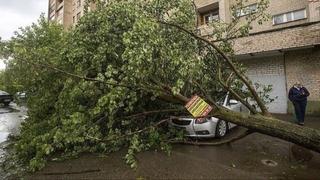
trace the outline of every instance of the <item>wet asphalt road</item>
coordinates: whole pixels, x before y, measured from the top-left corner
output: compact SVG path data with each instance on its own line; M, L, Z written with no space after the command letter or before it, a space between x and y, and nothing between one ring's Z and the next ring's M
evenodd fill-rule
M4 107L0 105L0 163L3 163L3 159L5 152L4 147L5 149L7 139L10 134L14 135L18 133L19 133L19 128L21 123L26 116L27 109L26 108L17 106L15 103L11 103L9 107ZM0 168L0 179L3 179L5 175L4 174Z
M26 108L17 106L16 104L12 103L11 103L9 107L6 107L0 106L0 143L6 141L7 137L10 133L15 134L19 132L19 128L22 121L25 117L26 113Z
M151 151L139 153L137 157L139 165L136 170L128 168L123 159L125 151L105 155L85 154L76 159L59 162L50 162L46 168L26 178L31 180L38 179L40 180L53 179L255 179L311 179L313 180L320 179L320 154L308 150L288 142L262 134L254 133L242 139L232 143L219 146L205 146L175 145L170 156L164 153ZM306 117L306 125L320 130L320 117ZM229 133L227 138L232 137L243 129L239 127ZM290 120L292 116L285 115L278 118ZM214 139L210 141L218 141Z

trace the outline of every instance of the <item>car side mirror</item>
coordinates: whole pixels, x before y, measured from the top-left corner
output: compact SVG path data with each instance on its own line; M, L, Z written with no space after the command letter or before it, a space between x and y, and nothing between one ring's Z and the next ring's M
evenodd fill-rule
M238 104L238 101L233 99L232 98L229 102L230 105L234 105Z

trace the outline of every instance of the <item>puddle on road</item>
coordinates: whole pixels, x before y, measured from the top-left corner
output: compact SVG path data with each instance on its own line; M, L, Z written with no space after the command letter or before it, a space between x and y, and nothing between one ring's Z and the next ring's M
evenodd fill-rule
M19 107L18 108L15 104L15 106L5 107L1 107L0 105L0 116L1 114L12 113L18 112L22 111L18 109Z
M262 161L261 159L262 164L267 165L265 166L275 167L279 164L278 163L272 160L267 159L263 159Z
M9 134L9 132L0 132L0 143L5 142L6 141Z
M14 135L19 133L19 128L22 121L27 117L26 114L26 108L21 108L15 105L12 106L8 108L0 108L0 143L5 141L9 133Z

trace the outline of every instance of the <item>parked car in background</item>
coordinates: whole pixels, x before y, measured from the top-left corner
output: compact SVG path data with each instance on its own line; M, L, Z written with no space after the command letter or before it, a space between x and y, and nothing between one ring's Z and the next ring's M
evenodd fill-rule
M16 98L20 100L23 100L27 98L25 97L27 97L25 92L17 92L16 94Z
M9 106L10 102L14 101L13 100L13 96L8 93L4 91L0 91L0 103L4 104L4 106Z
M209 138L216 137L224 137L230 129L234 128L237 125L232 123L224 121L224 120L213 117L200 120L197 119L192 117L176 117L178 118L174 118L168 123L172 126L176 128L181 129L185 131L187 137ZM230 98L229 94L227 94L224 98L222 102L217 102L220 104L229 109L233 110L233 111L249 113L249 111L246 107L236 100Z

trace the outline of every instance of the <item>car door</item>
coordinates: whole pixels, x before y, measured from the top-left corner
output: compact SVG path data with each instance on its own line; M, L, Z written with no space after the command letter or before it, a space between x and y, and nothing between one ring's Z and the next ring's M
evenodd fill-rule
M242 104L236 100L232 99L229 99L227 105L230 110L237 112L242 112L243 108L242 109ZM236 124L232 123L229 122L228 125L229 125L229 129L230 129L236 126Z

